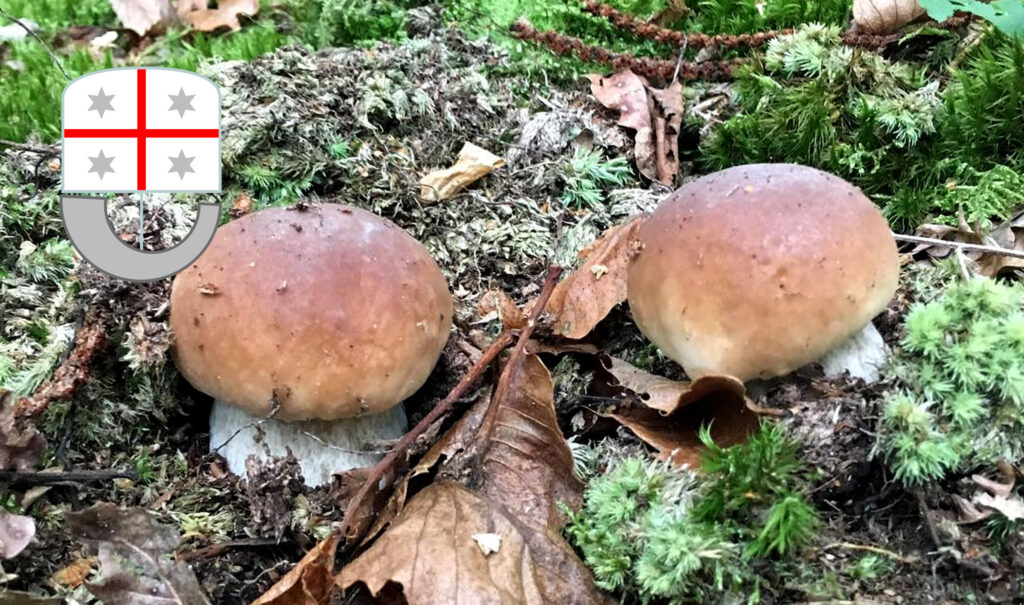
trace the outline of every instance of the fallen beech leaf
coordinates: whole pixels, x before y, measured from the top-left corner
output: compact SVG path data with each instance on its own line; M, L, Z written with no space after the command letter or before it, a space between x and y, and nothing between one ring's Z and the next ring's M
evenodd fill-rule
M1008 497L1004 496L996 496L986 493L979 493L973 498L972 503L995 510L1011 521L1015 521L1024 519L1024 500L1017 496L1013 495Z
M500 320L505 329L522 329L526 324L526 317L516 304L512 301L510 297L500 290L491 290L482 295L477 306L478 314L484 319L492 313Z
M859 33L886 34L892 33L924 14L924 10L916 0L853 0L853 19Z
M109 0L116 15L126 29L132 30L140 36L145 36L148 32L160 33L177 20L177 13L171 4L170 0Z
M477 421L457 424L442 449L453 456L438 471L441 478L414 496L392 526L367 550L343 569L336 578L342 589L364 583L378 602L406 602L410 605L453 603L612 603L611 598L596 589L591 575L559 533L565 518L558 507L559 501L573 507L580 502L582 486L573 475L571 453L559 430L553 404L553 389L550 375L538 357L527 354L520 364L507 363L489 406L476 405L469 415ZM473 535L483 533L498 534L502 540L500 550L485 556ZM471 476L473 491L451 480Z
M620 113L617 124L635 131L634 158L640 172L648 178L666 185L672 185L678 172L678 138L683 112L681 82L676 82L662 90L652 88L645 79L627 69L616 74L606 77L596 74L587 74L593 95L602 105Z
M97 552L104 584L86 584L89 591L109 605L127 604L136 605L160 605L173 604L188 605L209 604L191 568L184 562L175 560L173 554L181 540L176 528L158 523L148 512L141 508L120 509L112 503L102 503L80 512L66 514L69 529L84 545Z
M246 192L242 191L238 195L232 204L230 211L231 218L238 218L251 212L253 203L251 197Z
M618 304L626 299L627 269L630 261L638 246L637 236L644 217L637 217L627 223L607 229L593 244L580 253L586 259L581 267L571 273L555 287L547 307L553 332L557 335L573 339L583 338ZM596 266L604 267L599 276L592 268Z
M249 17L257 15L259 8L259 0L219 0L216 9L205 9L195 10L186 14L186 17L194 29L205 32L210 32L225 27L235 31L242 29L238 18L240 14Z
M39 462L46 447L46 442L33 425L20 423L16 419L11 391L0 389L0 469L11 469L22 470L33 467Z
M712 438L724 447L743 442L758 425L758 414L747 405L744 384L731 376L706 376L693 383L677 382L649 374L623 361L612 358L604 358L601 365L610 378L609 386L622 387L638 395L645 406L620 406L612 410L597 412L616 420L658 451L663 459L671 459L676 465L686 464L696 468L699 464L704 447L698 436L701 427L710 423Z
M678 146L678 138L681 127L683 112L683 90L681 81L677 81L664 89L656 89L648 85L647 91L652 101L656 152L655 157L657 172L657 179L661 184L672 185L679 171Z
M451 198L470 184L504 165L503 159L482 148L467 142L460 151L456 163L450 168L429 173L420 180L420 199L427 204Z
M327 605L330 601L334 589L333 574L334 559L340 538L339 534L333 533L307 554L279 581L250 605Z
M1002 483L987 478L982 475L974 474L971 478L974 483L985 489L995 496L1002 497L1010 496L1013 491L1015 483L1015 474L1008 475L1009 483Z
M36 527L32 517L13 514L0 507L0 558L10 559L16 556L24 550L32 540L35 535Z
M694 382L680 382L651 374L617 358L605 356L601 360L605 370L615 378L619 385L636 393L647 407L654 409L665 415L671 414L691 403L712 395L730 394L741 400L745 394L744 384L739 380L730 376L707 375Z

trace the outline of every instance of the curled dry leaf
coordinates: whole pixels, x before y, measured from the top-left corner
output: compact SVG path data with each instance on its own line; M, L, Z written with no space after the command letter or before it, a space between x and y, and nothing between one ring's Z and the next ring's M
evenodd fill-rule
M503 159L486 150L471 143L467 142L460 151L456 162L452 167L429 173L420 180L420 199L427 204L448 199L452 197L472 183L505 164Z
M603 106L619 112L618 125L636 131L634 153L636 164L641 173L648 178L666 185L672 185L678 173L678 138L683 112L682 84L678 81L662 90L651 87L647 80L628 70L606 77L596 74L587 74L593 95Z
M891 34L926 13L917 0L853 0L853 19L858 32L870 34Z
M583 338L618 304L626 299L627 270L631 257L637 252L639 228L645 217L637 217L627 223L607 229L594 243L580 253L585 261L580 268L570 274L556 286L547 307L553 332L557 335L573 339ZM596 266L602 267L602 271L593 271Z
M178 16L176 11L169 0L109 0L114 12L124 27L134 32L140 36L144 36L148 33L160 33L177 20Z
M35 522L31 517L13 514L0 508L0 558L11 559L23 551L34 538L36 529Z
M194 29L206 32L210 32L222 28L227 28L237 32L241 27L238 16L246 16L251 17L257 15L259 8L259 0L219 0L216 9L209 9L205 8L186 13L186 17Z
M758 416L747 404L744 385L738 379L728 376L706 376L693 383L673 381L647 373L621 360L609 358L603 361L603 367L608 376L610 386L624 388L638 395L644 406L621 406L601 414L616 420L658 451L663 459L671 459L674 464L698 466L704 447L699 438L699 431L702 426L710 425L711 433L716 443L725 447L743 442L758 425Z
M148 512L141 508L120 509L111 503L102 503L80 512L66 514L71 533L97 554L104 582L100 584L86 584L88 590L108 605L197 605L209 603L190 567L184 562L175 560L174 553L181 541L177 528L159 523Z
M337 533L332 533L312 550L268 591L255 601L251 605L327 605L330 601L334 586L333 577L334 560L340 537Z
M537 356L526 354L519 364L508 362L489 405L482 399L467 416L470 420L457 424L428 457L450 456L441 467L438 480L414 496L394 523L370 548L344 568L336 578L343 589L365 584L378 603L406 602L412 605L451 603L611 603L610 598L595 588L590 573L559 533L564 520L557 503L578 506L583 486L573 477L571 453L556 424L551 376ZM483 554L475 534L495 534L500 537L500 549L488 555Z
M664 415L669 415L690 404L708 396L727 394L742 399L746 393L742 381L732 377L712 375L702 377L695 382L680 382L651 374L624 361L610 356L603 356L601 360L603 368L616 380L617 384L639 395L645 406L658 411Z
M984 493L977 493L972 501L976 505L992 509L998 512L1010 521L1015 521L1024 520L1024 501L1018 496L1012 494L1009 496L1001 496Z

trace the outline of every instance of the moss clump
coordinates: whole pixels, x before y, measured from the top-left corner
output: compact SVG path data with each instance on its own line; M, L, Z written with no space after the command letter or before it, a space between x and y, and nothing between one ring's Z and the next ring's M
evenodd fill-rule
M765 422L748 443L721 449L705 430L701 436L708 450L702 466L709 478L701 482L693 472L631 456L616 462L608 473L592 480L584 493L584 508L571 514L567 535L580 550L602 588L637 596L645 603L663 599L672 603L711 602L746 593L755 601L764 585L755 570L758 559L790 557L811 542L819 518L802 493L805 483L794 442L786 438L781 428Z
M876 448L892 468L896 478L909 485L938 480L955 471L991 464L1002 458L1015 464L1024 454L1024 285L1007 285L980 278L951 286L939 300L914 307L906 316L905 335L894 368L898 387L886 395Z

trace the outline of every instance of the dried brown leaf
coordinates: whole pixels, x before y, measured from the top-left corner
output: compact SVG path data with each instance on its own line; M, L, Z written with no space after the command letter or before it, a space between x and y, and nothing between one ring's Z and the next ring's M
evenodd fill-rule
M606 358L601 362L610 379L609 385L626 388L639 396L644 406L622 406L601 413L620 422L645 442L658 450L663 459L670 459L676 464L687 464L693 467L698 466L704 447L699 438L699 429L708 424L715 442L725 447L743 442L758 425L758 414L747 404L744 385L738 379L728 376L706 376L693 383L673 381L647 373L621 360Z
M32 517L13 514L0 507L0 558L10 559L16 556L25 549L35 536L36 526Z
M194 29L205 32L211 32L221 28L228 28L233 31L238 31L241 27L239 20L239 15L251 17L257 15L259 8L259 0L219 0L216 9L205 9L197 10L187 13L186 17Z
M627 69L616 74L606 77L596 74L587 74L594 97L604 106L620 113L617 124L635 131L634 157L638 170L648 178L666 185L672 185L678 173L678 137L683 113L682 100L682 84L677 81L665 89L657 89L650 86L646 79Z
M420 181L420 199L426 204L449 199L479 179L504 165L503 159L484 149L467 141L459 152L457 162L449 168L432 172L423 177Z
M477 306L478 314L483 318L488 318L492 315L502 322L503 327L507 329L522 329L526 324L526 318L522 311L507 294L499 290L491 290L482 295Z
M175 4L175 10L180 19L185 19L189 13L199 10L203 10L209 7L207 0L178 0Z
M251 605L325 605L329 603L334 589L333 567L335 555L340 539L339 534L333 533L309 552L280 580L269 590L256 600Z
M144 36L148 33L161 33L169 26L177 21L178 15L170 0L109 0L116 15L126 29L132 30L140 36Z
M177 528L159 523L148 512L141 508L120 509L112 503L102 503L80 512L66 514L69 530L89 548L96 551L104 580L103 584L86 584L88 590L108 605L196 605L209 604L191 568L184 562L175 560L173 555L181 540Z
M379 603L399 602L399 594L411 605L439 603L611 603L608 596L595 589L591 575L558 532L565 521L557 503L576 505L580 502L582 486L572 474L572 456L559 430L553 404L553 388L550 375L537 356L525 354L521 364L507 363L490 406L475 406L469 422L461 423L432 457L451 456L440 472L442 478L413 497L395 523L365 552L342 570L337 579L342 589L364 583ZM498 534L501 546L497 551L485 556L473 535ZM466 477L473 491L453 480Z
M887 34L892 33L926 13L917 0L853 0L853 19L859 33L876 34Z
M571 273L556 286L547 307L553 332L557 335L575 339L583 338L618 304L626 299L627 270L631 257L637 252L639 228L645 217L637 217L627 223L607 229L597 240L580 254L586 259L581 267Z
M730 376L707 375L694 382L680 382L651 374L617 358L604 356L601 361L605 370L614 377L619 385L639 395L645 405L658 411L664 415L671 414L694 402L709 396L721 396L730 394L741 400L745 394L745 388L742 381Z
M96 557L80 557L70 564L54 573L51 579L56 585L72 588L76 588L86 581L98 563Z
M1020 497L1015 495L1007 496L998 496L985 493L979 493L971 500L974 504L995 510L1011 521L1024 520L1024 501Z

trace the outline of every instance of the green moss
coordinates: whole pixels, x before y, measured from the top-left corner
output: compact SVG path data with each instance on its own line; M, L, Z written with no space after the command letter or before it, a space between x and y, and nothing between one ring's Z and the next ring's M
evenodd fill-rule
M565 183L563 194L563 202L571 208L578 209L596 206L604 201L605 189L626 184L631 179L632 171L627 159L620 157L606 160L600 151L590 151L578 146L573 156L566 164L564 175Z
M87 25L111 27L116 26L116 17L108 0L5 0L2 7L15 18L34 21L44 30L55 31L76 25L82 26ZM0 15L0 25L5 25L8 20Z
M886 396L876 449L889 462L896 478L911 486L940 479L952 473L994 463L1001 458L1014 463L1024 457L1024 286L1002 284L979 277L969 282L953 284L939 300L914 307L907 315L902 346L893 367L898 387Z
M632 456L612 462L609 473L592 479L585 490L583 509L570 513L567 535L580 550L602 588L639 596L643 602L666 600L671 603L719 602L729 595L746 594L748 602L756 602L763 587L754 562L770 558L783 559L794 556L812 541L818 522L817 513L802 493L807 486L794 444L778 426L764 423L747 443L723 449L715 444L706 430L701 435L708 449L702 465L706 478L702 480L690 471Z

